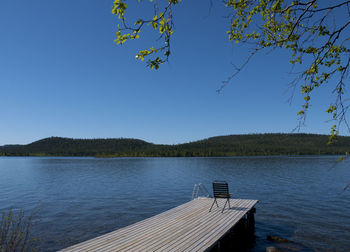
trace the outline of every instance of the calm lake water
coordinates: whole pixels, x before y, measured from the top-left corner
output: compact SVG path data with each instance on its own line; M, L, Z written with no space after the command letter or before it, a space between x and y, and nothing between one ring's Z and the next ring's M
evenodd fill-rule
M110 159L76 158L0 157L0 211L8 209L21 209L28 213L39 207L34 233L39 239L38 245L41 251L54 251L131 224L157 214L191 200L193 185L201 182L211 191L211 181L216 180L227 180L234 198L259 199L257 207L256 220L255 242L247 244L245 251L265 251L265 247L275 245L266 239L266 235L277 235L296 242L303 251L350 251L350 190L342 190L350 181L350 159L334 166L338 157L243 157L221 158L120 158Z

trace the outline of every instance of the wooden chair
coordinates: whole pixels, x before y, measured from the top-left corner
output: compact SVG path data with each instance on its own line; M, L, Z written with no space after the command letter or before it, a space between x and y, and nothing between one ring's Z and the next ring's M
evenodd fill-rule
M222 213L226 207L227 201L230 209L230 197L233 196L229 193L228 184L228 183L224 181L214 181L213 183L213 187L214 201L209 211L210 212L215 202L218 208L219 206L217 202L217 198L222 198L226 199L226 201L223 210L222 208Z

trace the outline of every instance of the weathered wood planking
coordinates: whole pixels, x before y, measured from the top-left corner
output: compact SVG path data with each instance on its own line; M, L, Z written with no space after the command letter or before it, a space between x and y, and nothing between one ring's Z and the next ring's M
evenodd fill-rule
M211 247L257 204L258 200L230 199L231 208L220 213L226 199L218 199L219 209L215 205L210 213L209 210L213 200L212 198L199 198L189 202L155 216L134 224L64 249L60 251L155 251L204 251Z

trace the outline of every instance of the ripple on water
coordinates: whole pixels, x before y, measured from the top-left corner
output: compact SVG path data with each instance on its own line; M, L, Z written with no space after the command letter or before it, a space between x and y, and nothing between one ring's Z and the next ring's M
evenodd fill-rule
M37 224L34 230L35 235L40 238L39 243L41 250L53 251L131 224L162 212L190 200L194 184L203 183L211 192L211 181L218 179L228 181L234 197L256 199L260 201L257 206L255 242L247 247L247 251L264 251L265 247L273 245L271 241L267 241L266 235L277 235L291 240L308 248L315 248L323 250L331 249L341 251L350 251L350 190L342 191L350 179L349 160L334 166L337 157L244 157L222 158L121 158L105 159L83 158L10 158L0 157L0 210L19 207L28 213L38 206Z

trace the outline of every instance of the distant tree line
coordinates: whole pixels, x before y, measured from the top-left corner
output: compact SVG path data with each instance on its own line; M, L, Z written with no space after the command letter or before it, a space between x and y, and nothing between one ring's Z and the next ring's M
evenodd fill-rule
M246 135L237 135L219 136L183 144L171 145L163 145L150 143L136 139L77 139L54 137L46 138L27 145L6 145L0 147L0 156L82 156L105 157L193 157L248 156L281 155L344 155L350 150L350 137L339 136L336 143L328 145L327 143L329 139L327 135L305 134L248 134Z

